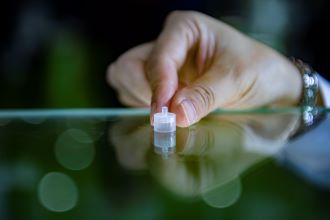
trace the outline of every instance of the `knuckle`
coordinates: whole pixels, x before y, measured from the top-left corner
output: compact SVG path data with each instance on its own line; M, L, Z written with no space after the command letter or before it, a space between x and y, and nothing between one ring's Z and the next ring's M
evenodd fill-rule
M194 17L198 15L198 12L190 10L175 10L171 12L170 12L168 16L168 18L172 18L185 17Z
M166 23L173 21L173 22L177 22L178 20L187 19L196 19L194 18L198 17L199 13L195 11L187 10L184 11L180 10L175 10L171 12L170 12L166 19Z
M198 105L196 106L200 106L198 110L204 113L211 111L215 103L215 95L214 91L210 88L205 86L197 86L193 88L193 93L197 94L195 96L196 102L198 102Z
M122 54L121 58L120 56L116 63L117 66L122 69L122 68L129 67L131 62L131 60L128 56L124 54L123 56Z
M182 16L182 15L184 12L180 10L175 10L171 12L170 12L167 17L167 20L174 19L172 18L177 18L181 16Z

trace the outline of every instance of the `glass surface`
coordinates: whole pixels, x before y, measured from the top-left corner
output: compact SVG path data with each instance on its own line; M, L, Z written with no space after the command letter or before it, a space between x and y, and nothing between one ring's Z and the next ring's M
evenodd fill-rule
M155 134L149 123L148 111L144 109L123 109L4 111L0 111L0 219L180 219L330 219L330 128L329 109L315 109L315 114L307 116L303 110L293 108L276 110L264 109L249 111L216 111L198 123L188 128L178 128L176 133L167 133Z

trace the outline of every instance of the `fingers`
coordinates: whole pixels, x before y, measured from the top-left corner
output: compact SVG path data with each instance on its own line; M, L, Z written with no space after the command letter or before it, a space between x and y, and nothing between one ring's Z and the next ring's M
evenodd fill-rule
M145 63L150 53L153 43L147 43L136 47L130 50L118 58L118 60L109 66L107 72L107 81L118 93L119 100L124 104L129 106L142 107L150 106L151 94L151 90L145 74Z
M177 93L172 100L171 109L172 112L176 113L177 122L177 126L182 127L186 127L191 125L198 121L207 114L215 108L215 92L213 88L209 84L206 80L199 80L199 81L191 85L184 88Z
M198 29L193 21L195 15L190 15L189 12L174 12L167 19L164 29L157 40L151 52L147 65L147 75L152 91L152 101L151 116L156 112L160 111L162 106L169 106L171 98L173 97L178 87L178 71L183 64L189 51L193 45L197 43L200 36Z
M235 90L237 90L234 80L230 76L231 69L221 68L214 67L214 68L206 73L200 77L194 82L176 93L172 100L171 107L172 112L176 113L177 122L177 126L182 127L186 127L191 125L195 123L212 111L221 106L225 106L229 104L230 100L234 100L234 97L236 93Z

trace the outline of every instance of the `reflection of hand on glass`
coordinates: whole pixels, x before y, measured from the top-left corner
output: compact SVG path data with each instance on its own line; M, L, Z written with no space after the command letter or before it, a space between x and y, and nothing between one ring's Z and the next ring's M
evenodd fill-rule
M140 117L134 117L130 118L126 118L114 124L110 131L110 140L113 144L116 150L117 158L122 166L128 169L133 170L139 170L147 168L145 157L146 153L149 149L150 145L150 134L152 131L150 126L146 118Z
M225 207L234 203L239 197L241 188L239 176L250 167L271 155L277 153L295 130L298 124L299 115L293 114L288 114L248 116L209 116L190 128L177 129L176 153L170 155L165 160L154 152L152 145L152 131L146 118L126 119L118 122L111 130L110 139L116 150L118 160L121 165L130 170L139 170L148 169L161 184L176 194L184 196L199 196L210 205L216 207Z

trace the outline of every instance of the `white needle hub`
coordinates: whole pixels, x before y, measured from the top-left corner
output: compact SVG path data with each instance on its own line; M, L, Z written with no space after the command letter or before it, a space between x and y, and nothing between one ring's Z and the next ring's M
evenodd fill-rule
M165 106L166 107L162 107L162 111L159 113L154 114L154 131L157 132L172 132L176 131L176 116L174 113L168 112L168 108Z

